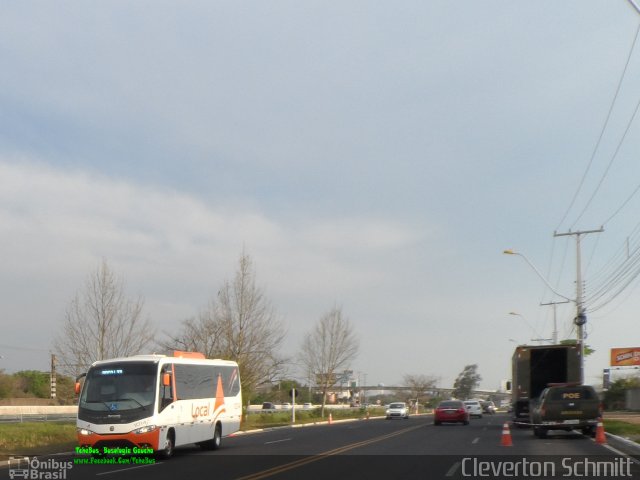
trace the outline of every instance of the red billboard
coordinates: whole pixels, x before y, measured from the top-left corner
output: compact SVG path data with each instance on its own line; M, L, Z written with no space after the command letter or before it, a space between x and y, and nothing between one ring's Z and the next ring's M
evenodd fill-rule
M611 359L610 366L640 366L640 347L631 347L627 348L611 348Z

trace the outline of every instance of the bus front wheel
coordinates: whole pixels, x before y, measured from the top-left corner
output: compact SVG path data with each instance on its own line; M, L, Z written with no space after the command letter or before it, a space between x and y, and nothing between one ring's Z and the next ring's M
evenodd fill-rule
M174 452L174 435L172 429L167 432L162 450L160 452L160 456L164 459L168 459L172 457Z

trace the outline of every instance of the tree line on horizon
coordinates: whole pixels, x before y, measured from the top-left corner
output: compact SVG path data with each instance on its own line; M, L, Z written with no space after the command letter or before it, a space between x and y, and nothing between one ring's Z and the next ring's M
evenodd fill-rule
M105 258L87 278L83 288L77 292L65 311L62 328L53 341L52 349L58 359L58 367L61 372L74 377L83 372L95 361L128 356L160 350L169 355L173 350L196 351L203 353L206 358L222 358L238 362L245 399L249 400L260 386L269 384L290 374L288 367L293 363L304 366L302 375L321 373L323 398L333 385L329 379L348 367L358 354L359 343L350 321L343 313L341 307L334 306L324 313L306 335L295 359L287 358L280 353L286 334L284 324L262 288L256 284L256 277L251 257L244 252L240 256L233 280L224 282L200 312L181 321L177 330L160 336L149 318L144 316L144 299L140 297L134 299L127 297L124 281L117 276Z

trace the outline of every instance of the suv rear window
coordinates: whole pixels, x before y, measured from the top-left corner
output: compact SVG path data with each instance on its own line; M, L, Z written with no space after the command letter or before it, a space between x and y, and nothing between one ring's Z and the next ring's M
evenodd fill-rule
M561 388L551 389L549 393L549 399L553 401L578 400L591 400L596 398L594 390L590 388L580 387L569 387L565 388Z

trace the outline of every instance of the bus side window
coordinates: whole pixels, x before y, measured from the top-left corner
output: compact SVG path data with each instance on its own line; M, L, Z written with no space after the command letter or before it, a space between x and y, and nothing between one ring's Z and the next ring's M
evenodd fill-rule
M159 399L160 399L159 406L159 411L163 410L169 405L173 402L173 397L172 384L170 375L167 371L161 372ZM167 377L169 380L167 383Z

